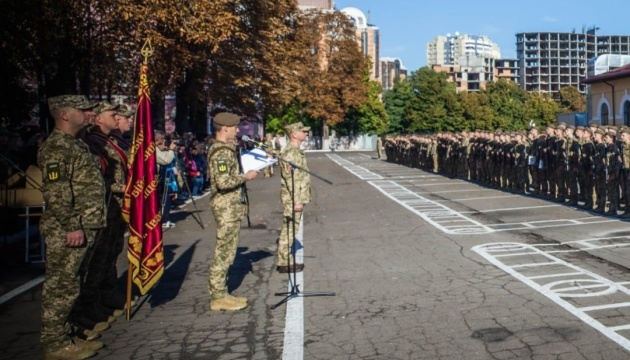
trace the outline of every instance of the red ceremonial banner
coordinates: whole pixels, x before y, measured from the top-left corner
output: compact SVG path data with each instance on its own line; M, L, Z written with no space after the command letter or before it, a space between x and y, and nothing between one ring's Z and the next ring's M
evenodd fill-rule
M137 109L135 119L133 140L129 162L129 170L122 212L124 217L128 219L130 234L128 242L128 257L132 270L132 278L143 296L159 280L163 273L164 267L161 218L158 191L158 176L151 114L149 90L147 77L148 67L146 58L141 67Z

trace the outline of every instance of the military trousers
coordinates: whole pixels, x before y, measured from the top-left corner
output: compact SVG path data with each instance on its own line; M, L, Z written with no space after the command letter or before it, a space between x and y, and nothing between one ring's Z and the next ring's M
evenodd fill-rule
M99 301L101 293L111 293L116 289L117 273L116 264L118 256L122 252L124 244L124 233L127 227L125 222L120 217L112 218L107 220L107 227L99 232L96 237L94 245L88 249L87 258L87 269L84 281L82 285L80 297L80 302L84 304L90 304Z
M61 225L55 223L43 225L41 229L46 243L46 272L43 284L41 320L41 335L40 339L45 352L54 351L70 343L71 328L68 319L79 295L81 286L79 272L91 241L87 241L84 247L70 247L66 246L67 239L66 232L62 230ZM86 240L92 238L94 234L91 230L86 232Z
M225 220L215 216L217 220L216 243L212 263L209 268L209 276L208 283L209 291L213 300L216 300L227 296L227 281L229 268L233 263L237 252L238 240L240 232L241 220Z
M294 230L298 232L302 217L302 212L295 212L294 220L291 213L287 214L286 210L278 244L278 248L277 252L276 261L276 266L289 266L289 261L293 264L293 258L289 258L292 254L294 250L293 247L295 237Z

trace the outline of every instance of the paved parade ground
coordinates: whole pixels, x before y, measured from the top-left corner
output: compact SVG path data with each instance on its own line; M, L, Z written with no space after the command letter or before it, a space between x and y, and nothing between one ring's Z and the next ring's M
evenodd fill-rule
M533 197L518 195L375 159L375 153L339 152L307 154L310 170L333 182L332 186L313 178L313 203L306 207L299 257L304 257L305 271L297 277L302 291L336 292L336 296L294 298L274 310L272 306L283 299L273 294L288 289L288 276L275 272L275 245L282 219L278 176L248 182L252 228L243 223L237 258L228 283L236 295L249 297L249 308L234 313L210 312L206 279L214 245L214 224L207 197L195 201L205 230L195 220L193 203L171 214L176 227L164 232L165 273L158 285L138 301L131 322L119 317L100 339L107 345L94 359L608 359L630 359L630 223ZM0 359L40 359L39 333L41 285L35 285L10 298L4 296L0 304ZM37 284L43 270L33 264L15 273L15 287L26 283ZM120 259L121 282L126 278L126 259Z

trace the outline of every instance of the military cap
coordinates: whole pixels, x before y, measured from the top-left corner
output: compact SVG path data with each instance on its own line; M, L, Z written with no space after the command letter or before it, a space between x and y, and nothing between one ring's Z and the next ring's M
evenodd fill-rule
M577 128L573 125L569 125L565 128L574 130Z
M237 115L232 113L224 112L223 112L216 114L213 120L216 124L230 127L239 125L240 121L240 117Z
M585 127L583 126L578 126L577 125L576 130L585 130Z
M134 115L135 114L135 110L134 112L129 105L125 104L120 104L119 108L118 109L117 114L126 117L130 117Z
M555 129L566 130L567 127L565 123L561 123L557 125L556 127L557 128Z
M616 136L617 133L616 129L613 128L609 128L606 134L607 135L612 136Z
M584 128L584 134L588 133L588 135L589 133L592 137L594 134L592 130L593 129L588 128Z
M605 135L606 133L606 131L604 129L600 128L598 128L594 133L594 134L598 134Z
M106 101L100 101L94 109L95 114L98 115L104 112L109 111L116 111L118 110L120 106L119 104L113 105Z
M49 110L52 111L56 109L68 107L71 108L75 108L81 110L88 110L94 108L97 104L90 103L86 97L82 95L61 95L48 98L48 102Z
M598 121L590 121L588 124L589 127L592 127L599 128L600 124Z
M626 127L623 127L620 132L622 134L630 134L630 128Z
M288 135L294 132L303 131L309 131L310 129L310 127L306 126L304 126L302 122L297 122L286 126L285 129Z

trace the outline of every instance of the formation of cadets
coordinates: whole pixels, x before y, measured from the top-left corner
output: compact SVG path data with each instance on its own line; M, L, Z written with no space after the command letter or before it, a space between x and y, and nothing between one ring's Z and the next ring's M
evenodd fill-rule
M598 122L592 122L586 127L569 125L561 123L540 130L534 126L528 131L508 132L497 130L493 132L485 131L440 132L429 135L402 135L386 137L383 142L387 161L438 173L451 177L475 182L482 185L522 194L527 194L596 212L628 219L630 214L630 127L600 126Z

